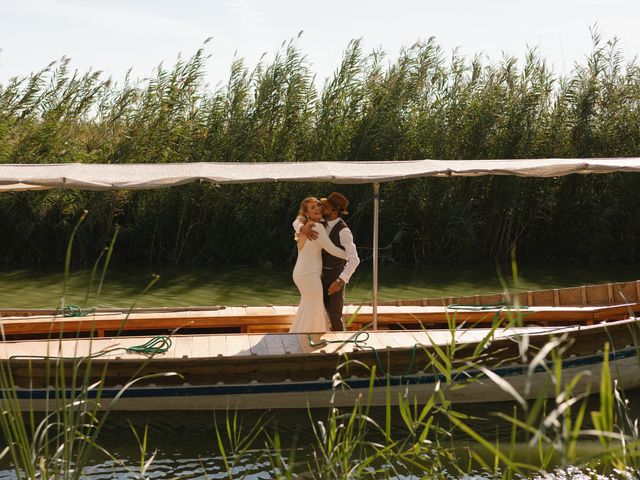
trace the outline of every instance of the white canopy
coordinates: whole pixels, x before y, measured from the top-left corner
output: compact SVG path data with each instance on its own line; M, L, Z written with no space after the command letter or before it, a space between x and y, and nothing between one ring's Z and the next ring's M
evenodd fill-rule
M65 188L91 190L144 189L167 187L198 181L205 181L217 184L231 184L261 182L327 182L341 184L381 183L399 180L422 177L477 176L486 175L508 175L528 177L552 177L573 174L608 173L621 171L640 172L640 158L608 158L604 159L530 159L508 160L417 160L406 161L354 162L333 161L329 162L241 163L206 162L201 163L87 164L70 163L62 164L0 164L0 191L16 191L36 189Z

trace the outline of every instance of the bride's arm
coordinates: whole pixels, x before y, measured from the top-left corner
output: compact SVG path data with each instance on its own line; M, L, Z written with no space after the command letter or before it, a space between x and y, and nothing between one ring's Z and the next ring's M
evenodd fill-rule
M323 249L333 256L343 259L347 259L346 251L338 247L330 240L327 234L324 226L320 224L316 224L312 229L319 234L317 240Z
M315 223L313 220L308 220L304 222L297 216L292 225L296 236L300 236L308 238L311 240L315 240L317 236L316 232L312 228Z

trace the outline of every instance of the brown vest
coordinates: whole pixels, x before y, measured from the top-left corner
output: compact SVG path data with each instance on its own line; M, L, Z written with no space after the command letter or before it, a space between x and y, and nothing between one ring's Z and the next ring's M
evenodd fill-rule
M328 269L342 269L346 264L346 260L336 257L330 254L324 250L322 250L322 256L323 268ZM347 228L346 224L341 218L333 227L329 235L329 239L338 247L345 250L340 241L339 233L342 229Z

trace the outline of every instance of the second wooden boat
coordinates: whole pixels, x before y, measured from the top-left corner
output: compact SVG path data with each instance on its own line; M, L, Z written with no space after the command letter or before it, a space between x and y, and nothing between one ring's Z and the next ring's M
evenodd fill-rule
M578 324L589 325L604 320L620 320L640 313L640 281L625 282L508 294L498 294L382 302L378 307L378 328L384 330L394 330L432 328L447 328L451 324L480 327L493 325L496 321L507 323L518 317L518 324L548 326ZM47 338L62 336L88 336L101 337L110 336L187 333L283 333L288 331L296 311L293 305L269 306L253 306L157 308L102 308L80 317L73 309L68 316L63 311L48 309L0 309L2 333L8 340ZM345 306L344 315L350 331L357 331L369 328L372 321L372 308L369 304Z

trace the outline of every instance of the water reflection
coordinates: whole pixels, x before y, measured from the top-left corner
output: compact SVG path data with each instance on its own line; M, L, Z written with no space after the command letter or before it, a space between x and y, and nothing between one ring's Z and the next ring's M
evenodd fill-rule
M179 478L200 479L229 478L218 450L215 426L225 435L227 412L112 412L101 433L99 442L114 458L98 455L82 477L93 480L142 478L161 479ZM311 425L328 417L325 409L264 411L241 411L238 416L238 423L246 435L254 425L265 424L270 432L279 431L282 442L282 453L288 462L295 451L296 462L306 462L315 440ZM510 428L506 422L500 423L496 416L487 416L491 412L513 413L514 404L503 402L470 404L456 407L457 411L472 418L471 426L485 438L494 441L498 438L509 444ZM273 466L269 458L268 438L259 437L234 468L234 478L262 479L273 478ZM155 453L155 457L145 476L140 475L140 463L141 453L132 432L133 427L140 435L148 425L148 445L146 460ZM392 409L392 438L399 439L408 435L401 416L396 409ZM578 456L585 459L602 451L600 444L595 440L580 442ZM535 463L535 447L531 447L524 438L518 441L517 447L521 461ZM573 469L574 476L568 477L559 470L557 474L543 476L548 480L567 478L598 478L602 480L616 477L598 476L595 471L586 476L578 469ZM640 416L640 391L633 391L629 393L631 418ZM17 478L4 459L0 464L0 480ZM461 477L452 474L449 478L485 480L502 478L500 474L483 473L472 477ZM369 412L372 419L384 426L386 411L381 406ZM455 443L462 449L473 447L473 443L457 434ZM591 396L586 412L598 409L598 396ZM419 471L414 475L407 474L398 476L391 475L387 478L405 479L422 478ZM384 442L384 438L372 438L372 440ZM584 425L588 428L589 414Z
M127 307L136 302L140 306L173 306L295 304L300 297L292 281L290 267L273 268L244 266L229 267L224 269L129 266L111 267L107 274L100 299L95 295L100 278L94 280L86 305L84 301L90 285L90 271L86 270L72 273L67 286L66 302L85 306L111 306ZM502 274L495 266L479 265L454 266L450 265L437 265L421 268L390 266L384 265L380 272L379 297L384 300L450 296L490 293L502 291L500 276L506 277L509 289L516 288L508 267L502 267ZM0 273L0 307L33 308L49 308L59 305L63 287L63 276L60 269L30 269L14 270L2 269ZM637 265L607 265L581 266L539 265L520 265L518 288L522 290L552 288L637 279L639 270ZM347 300L355 302L371 300L371 272L366 265L357 270L347 289ZM160 275L159 281L141 298L141 294L152 279L152 272Z

